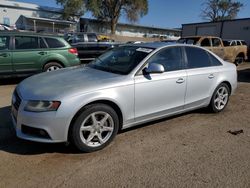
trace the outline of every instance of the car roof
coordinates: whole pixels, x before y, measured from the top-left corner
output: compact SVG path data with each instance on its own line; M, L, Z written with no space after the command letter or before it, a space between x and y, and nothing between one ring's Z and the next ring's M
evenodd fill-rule
M17 35L32 36L39 36L54 37L64 37L56 34L42 33L31 32L15 31L0 31L0 35Z

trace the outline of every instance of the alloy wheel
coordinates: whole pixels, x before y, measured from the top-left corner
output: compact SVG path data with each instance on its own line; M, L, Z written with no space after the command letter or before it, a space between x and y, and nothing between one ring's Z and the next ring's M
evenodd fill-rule
M79 132L81 141L85 144L90 147L98 147L102 145L108 141L112 135L112 134L114 130L114 122L112 118L107 112L99 111L98 112L94 112L87 116L83 121L80 128Z
M228 101L229 94L227 88L225 86L221 86L220 89L219 87L215 95L214 101L214 105L217 110L222 110L226 105Z

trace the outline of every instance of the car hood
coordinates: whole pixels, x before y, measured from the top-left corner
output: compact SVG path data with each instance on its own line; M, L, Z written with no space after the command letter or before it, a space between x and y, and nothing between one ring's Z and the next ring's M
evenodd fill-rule
M107 72L87 67L82 67L78 68L68 68L50 72L46 73L42 73L28 78L23 81L17 86L17 90L20 94L23 99L28 100L57 100L61 99L65 97L74 96L85 93L91 92L102 89L113 87L119 85L121 85L124 80L125 76Z

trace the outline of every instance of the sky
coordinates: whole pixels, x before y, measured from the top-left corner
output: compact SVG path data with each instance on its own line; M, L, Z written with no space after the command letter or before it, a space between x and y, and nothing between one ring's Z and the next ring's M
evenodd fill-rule
M139 19L139 21L135 23L141 25L158 27L165 28L181 28L182 23L183 24L201 22L205 21L200 16L202 9L205 7L201 6L204 4L205 0L148 0L149 4L149 9L147 15ZM56 0L16 0L21 2L34 3L43 6L55 7L60 8L60 6L56 4ZM237 18L250 18L250 0L237 0L244 4L244 6L239 13ZM122 17L119 22L128 23L126 19ZM91 17L91 13L87 13L82 17Z

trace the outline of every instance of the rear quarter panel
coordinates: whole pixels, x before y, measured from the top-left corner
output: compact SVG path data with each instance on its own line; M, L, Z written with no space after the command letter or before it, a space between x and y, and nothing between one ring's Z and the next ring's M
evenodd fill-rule
M60 62L64 67L75 66L73 65L78 65L80 61L78 57L75 55L68 52L68 49L70 48L61 48L63 49L58 49L48 50L47 54L42 61L42 63L43 67L46 63L51 62Z

